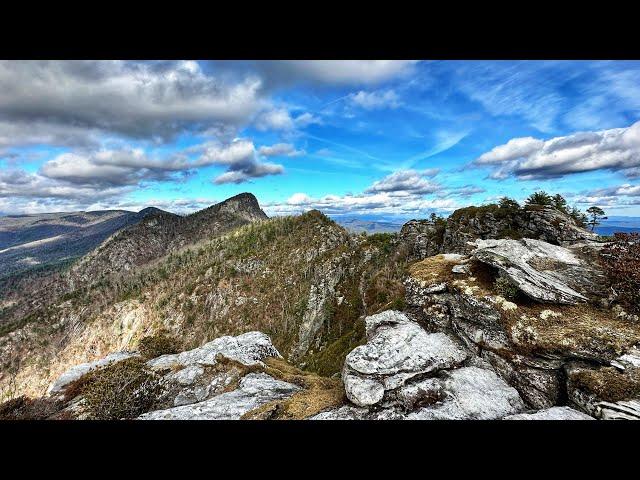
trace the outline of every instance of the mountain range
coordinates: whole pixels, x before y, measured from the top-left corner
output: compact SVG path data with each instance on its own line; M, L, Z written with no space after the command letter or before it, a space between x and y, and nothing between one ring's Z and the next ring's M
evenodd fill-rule
M297 216L267 218L254 195L243 193L185 217L151 208L137 213L107 212L7 218L3 249L35 257L50 268L19 272L5 276L0 295L0 403L0 418L207 419L232 418L335 418L496 419L532 415L536 418L639 418L640 377L636 368L640 330L632 306L610 295L609 280L598 255L607 240L582 228L571 215L547 205L489 205L459 209L446 218L407 221L398 232L355 233L315 209ZM95 224L104 238L92 248L81 238ZM356 218L340 221L358 227Z

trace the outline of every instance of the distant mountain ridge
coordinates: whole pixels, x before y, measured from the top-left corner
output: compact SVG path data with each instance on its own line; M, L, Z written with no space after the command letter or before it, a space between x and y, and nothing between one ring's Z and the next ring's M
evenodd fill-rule
M148 215L163 212L155 208L146 208L137 213L123 210L112 210L85 212L74 212L28 215L16 215L0 217L0 277L5 277L36 268L51 266L80 257L97 247L103 241L117 231L137 223Z
M249 193L242 193L184 217L157 209L144 217L139 223L117 232L71 268L70 277L73 283L80 283L90 282L107 275L124 272L145 264L191 244L215 237L234 228L256 221L268 219L267 215L262 211L255 196Z

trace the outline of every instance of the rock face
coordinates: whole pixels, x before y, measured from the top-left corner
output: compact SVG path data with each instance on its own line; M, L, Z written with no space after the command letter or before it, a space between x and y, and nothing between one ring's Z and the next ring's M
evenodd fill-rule
M438 237L438 230L434 222L427 220L410 220L402 226L400 233L401 240L407 244L409 248L409 260L419 260L437 254L440 250L440 243Z
M475 367L468 367L455 370L447 374L441 388L444 393L444 400L432 406L421 409L408 415L407 419L431 420L435 419L440 420L485 420L498 419L521 411L526 408L517 391L506 383L491 370Z
M566 407L554 407L537 411L532 413L526 413L511 415L504 418L506 420L594 420L594 418L574 409L564 406Z
M386 311L366 318L367 343L354 349L346 358L343 374L346 396L356 406L346 406L316 415L315 419L495 419L523 411L526 407L516 390L511 387L492 371L487 363L476 357L461 344L443 332L430 333L402 312Z
M226 336L220 337L198 348L177 354L164 355L151 360L147 363L149 367L155 370L177 366L202 365L216 365L218 354L248 366L257 364L261 364L261 360L271 356L280 357L279 353L272 344L268 336L260 332L249 332L238 336Z
M430 220L411 220L401 228L400 237L409 250L411 260L420 260L439 253L468 253L472 250L468 243L480 239L523 238L537 239L557 245L582 241L592 241L597 239L597 235L578 226L571 217L550 206L532 205L516 210L504 210L495 205L463 208L455 211L440 225Z
M561 304L574 304L588 300L580 291L585 291L594 283L593 278L602 274L574 255L570 250L538 240L529 239L515 240L500 239L502 240L475 240L476 248L473 253L474 258L497 268L521 291L536 301Z
M394 390L404 385L406 381L416 376L452 367L461 363L466 359L467 353L455 342L444 333L428 333L416 323L400 312L387 311L366 318L367 343L356 348L346 356L343 375L347 397L356 405L367 406L379 403L383 398L386 392Z
M144 420L236 420L249 411L274 400L279 400L289 397L299 390L298 386L278 380L264 373L250 373L241 380L238 388L230 392L215 396L208 400L192 404L146 413L138 418Z

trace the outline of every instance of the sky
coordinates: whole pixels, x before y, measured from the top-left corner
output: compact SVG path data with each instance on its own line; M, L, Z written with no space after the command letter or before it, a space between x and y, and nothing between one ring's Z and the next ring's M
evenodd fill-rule
M640 216L640 61L330 61L189 61L0 61L0 215L65 211L113 209L139 210L150 205L178 213L190 213L242 192L252 192L268 215L294 214L315 208L333 216L358 215L399 219L425 216L433 212L445 215L462 206L486 204L506 195L520 201L538 189L561 194L581 210L597 204L611 215Z

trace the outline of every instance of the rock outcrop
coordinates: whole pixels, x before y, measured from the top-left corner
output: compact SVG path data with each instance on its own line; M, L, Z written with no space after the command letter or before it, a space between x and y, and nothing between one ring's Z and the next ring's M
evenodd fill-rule
M419 260L437 254L441 249L442 239L438 237L441 232L433 221L427 220L410 220L403 225L400 232L400 237L404 243L408 246L409 260Z
M400 388L410 379L461 364L466 359L467 354L462 347L444 333L428 333L416 323L400 312L386 311L366 318L367 343L356 348L347 355L343 372L343 378L347 397L357 406L367 406L380 403L385 395Z
M563 245L583 241L593 241L597 239L597 235L582 228L568 215L550 206L532 205L517 209L502 208L497 205L488 205L479 207L468 207L454 211L446 220L411 220L401 228L400 237L409 251L411 260L420 260L441 253L470 253L473 247L469 244L479 239L528 238L539 240L556 245Z
M250 411L272 401L288 398L299 390L298 386L278 380L264 373L250 373L241 379L238 387L232 391L214 396L210 399L192 404L146 413L138 418L144 420L237 420Z
M132 357L137 356L137 352L114 352L101 359L96 361L83 363L75 366L66 371L52 383L47 392L50 395L56 395L62 392L70 384L89 372Z
M547 409L543 409L536 412L511 415L504 418L504 420L594 420L594 418L572 408L564 406L566 407L552 407Z
M588 300L586 294L596 282L595 278L603 276L594 265L590 265L576 256L568 249L538 240L529 239L515 240L502 239L498 240L475 240L476 249L472 253L474 258L500 270L519 290L534 300L541 302L561 304L574 304Z

